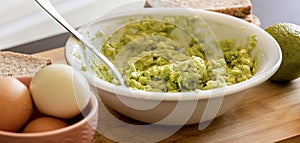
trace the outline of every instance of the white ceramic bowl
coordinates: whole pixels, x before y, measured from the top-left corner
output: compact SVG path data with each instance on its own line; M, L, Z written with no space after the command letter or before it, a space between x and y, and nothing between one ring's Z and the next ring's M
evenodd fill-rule
M248 36L255 34L258 39L257 46L251 54L258 57L259 68L257 73L250 79L240 83L222 88L210 90L180 93L159 93L131 90L127 88L114 85L98 78L91 72L87 71L83 71L88 80L92 86L96 87L99 95L103 101L105 103L117 111L127 116L143 122L167 125L180 125L193 124L211 120L221 115L230 109L239 102L246 93L247 89L253 87L262 83L271 77L277 70L280 65L282 60L280 47L272 37L262 29L254 25L234 17L218 13L199 10L174 8L170 9L166 8L162 9L140 9L111 15L104 17L97 21L89 25L80 28L81 33L93 43L97 47L102 47L103 38L99 37L95 39L95 34L100 31L104 32L105 34L109 34L115 30L114 27L121 26L116 24L126 17L150 15L156 17L163 16L196 15L202 18L207 24L214 35L218 40L235 38L240 43L245 42ZM84 48L71 37L66 43L65 56L68 64L80 69L85 62L93 57L89 51Z

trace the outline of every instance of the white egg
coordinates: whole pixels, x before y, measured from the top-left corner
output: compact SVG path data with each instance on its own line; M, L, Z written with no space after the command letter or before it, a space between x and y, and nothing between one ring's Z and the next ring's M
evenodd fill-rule
M89 101L90 97L90 92L89 85L87 81L83 75L72 67L67 65L59 64L53 64L42 69L37 72L33 78L30 85L30 89L34 103L39 111L44 114L60 118L70 118L74 117L80 113L87 105Z

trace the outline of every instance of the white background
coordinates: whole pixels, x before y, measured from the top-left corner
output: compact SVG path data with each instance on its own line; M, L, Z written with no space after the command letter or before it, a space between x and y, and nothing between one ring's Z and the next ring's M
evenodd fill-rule
M0 50L37 40L56 35L66 31L53 20L36 4L34 0L0 0L1 3L0 8ZM125 9L140 8L144 6L145 0L50 0L63 15L74 27L78 27L96 18L113 9L126 4ZM281 22L288 22L300 25L300 7L299 9L300 1L298 0L251 0L253 7L253 13L261 19L262 27L263 29L273 24Z
M36 4L34 0L1 0L0 11L0 50L37 40L56 35L66 31L57 23ZM54 4L56 8L74 27L78 27L91 21L99 17L105 13L111 10L121 6L126 5L125 9L141 8L144 6L145 0L49 0Z

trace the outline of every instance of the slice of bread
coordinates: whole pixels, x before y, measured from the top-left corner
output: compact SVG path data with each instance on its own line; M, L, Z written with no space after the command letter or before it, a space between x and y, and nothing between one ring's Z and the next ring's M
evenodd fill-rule
M29 76L33 76L35 72L36 72L40 69L49 65L52 64L51 60L47 58L39 57L34 56L30 55L23 54L5 51L4 52L0 52L0 77L16 77Z
M259 18L255 15L251 15L253 16L253 20L254 21L250 22L260 27L261 26L261 22Z
M251 14L252 5L250 0L147 0L145 6L146 7L184 7L191 8L208 10L223 13L234 16L244 18L242 17L246 17Z
M251 14L251 15L246 16L248 17L241 18L244 20L251 23L256 25L260 27L261 25L260 19L255 15Z

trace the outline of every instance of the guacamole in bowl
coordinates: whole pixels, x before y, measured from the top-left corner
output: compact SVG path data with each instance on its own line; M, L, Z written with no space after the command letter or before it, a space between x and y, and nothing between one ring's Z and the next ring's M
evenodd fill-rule
M198 16L167 16L160 19L147 16L134 20L132 18L122 27L113 33L106 37L101 48L101 52L107 57L116 65L123 75L127 86L133 89L157 92L186 92L198 90L205 90L222 87L235 84L249 79L256 73L257 65L255 57L251 57L251 53L256 46L257 39L256 35L248 36L244 44L238 45L236 39L226 39L218 41L216 38L214 43L207 44L205 36L212 38L213 34L208 33L209 29L207 28L206 32L194 32L199 29L207 26ZM91 69L96 71L98 77L111 83L118 84L114 76L105 64L93 65ZM211 57L219 51L218 57Z

